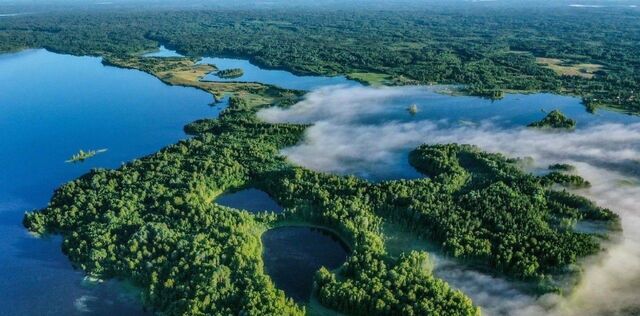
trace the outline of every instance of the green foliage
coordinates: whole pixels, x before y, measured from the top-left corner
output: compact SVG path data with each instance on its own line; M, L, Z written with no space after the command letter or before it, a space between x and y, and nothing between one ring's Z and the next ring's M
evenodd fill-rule
M195 57L210 55L244 57L263 67L285 69L301 74L378 74L377 78L366 79L389 84L420 83L465 84L468 93L499 99L505 91L548 91L582 96L586 106L592 111L601 106L610 106L636 113L640 110L640 42L640 20L636 11L625 8L602 8L598 10L578 10L569 7L533 8L482 8L448 9L375 11L371 10L350 11L254 10L235 11L191 10L116 12L106 10L101 12L77 11L72 14L51 12L47 14L6 17L0 20L0 51L12 51L28 47L43 47L53 51L81 55L121 55L134 54L156 48L159 42L184 54ZM536 62L536 57L556 58L570 65L590 63L604 66L589 78L559 74Z
M575 171L575 167L573 165L567 164L553 164L549 166L548 169L553 171L570 172Z
M553 110L545 116L542 120L532 123L528 125L529 127L544 128L569 129L575 128L576 124L575 120L566 117L563 113L558 110Z
M567 174L555 171L542 177L541 181L547 185L558 184L566 187L575 188L587 188L592 185L587 181L581 177L577 175Z
M471 301L460 292L447 286L445 282L435 278L427 268L428 264L428 259L425 253L412 252L401 257L393 268L385 270L385 263L380 261L366 262L349 261L350 269L358 269L353 278L349 278L343 282L337 281L335 275L323 268L316 274L316 284L319 289L318 295L322 304L353 315L480 315L479 311L471 308L460 310L459 306L471 306ZM417 300L421 297L431 298L427 300ZM447 300L437 299L446 296Z
M240 68L233 68L231 69L226 69L216 72L216 76L220 77L218 78L231 79L241 77L244 73L244 71Z
M554 173L553 177L537 177L522 172L509 160L500 155L484 153L472 146L451 144L447 145L421 146L410 154L410 162L416 169L432 177L421 182L400 181L387 185L388 203L395 207L387 206L387 211L415 231L440 243L443 249L455 257L482 262L510 275L520 278L542 280L546 274L552 273L584 256L594 253L599 249L597 240L591 236L562 229L556 225L563 220L598 219L615 221L616 216L609 210L599 208L589 201L566 192L554 192L548 187L557 182L584 185L589 184L580 177Z

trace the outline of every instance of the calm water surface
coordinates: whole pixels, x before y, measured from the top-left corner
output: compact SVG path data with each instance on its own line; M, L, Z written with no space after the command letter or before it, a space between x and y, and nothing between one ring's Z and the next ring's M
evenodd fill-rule
M336 269L344 263L348 254L348 248L334 235L328 231L305 227L281 227L270 230L263 234L262 239L264 250L263 258L266 270L278 288L283 290L287 296L292 298L298 302L304 302L308 300L312 291L313 277L316 271L323 266L329 269Z
M164 45L161 45L158 49L158 50L153 52L147 53L142 56L146 57L185 57L175 51L167 49Z
M229 207L246 210L253 213L263 212L265 211L279 213L283 211L283 208L265 192L254 188L250 188L239 191L224 194L217 198L215 202L218 204Z
M199 63L213 64L220 70L235 68L239 68L243 69L244 75L237 78L220 78L213 73L206 76L203 80L226 82L258 82L268 84L276 85L284 88L302 90L311 90L325 86L336 85L341 85L356 86L361 84L348 79L343 76L328 77L318 76L299 76L286 71L278 70L271 70L263 69L252 64L247 60L227 58L219 58L205 57Z
M21 224L24 211L45 206L55 188L65 182L73 179L96 167L116 168L123 162L152 153L165 146L186 137L181 128L187 123L200 118L217 116L219 109L206 106L212 99L210 95L195 89L167 86L154 77L141 72L103 66L99 58L60 55L41 50L33 50L0 56L0 155L0 236L0 315L73 315L89 312L99 315L129 315L141 313L141 307L113 282L95 286L82 282L83 274L72 269L68 259L61 253L59 237L35 238L28 234ZM80 149L96 149L108 147L108 151L79 164L70 164L63 162Z
M470 96L453 96L441 93L443 87L426 87L424 88L408 88L406 94L370 101L358 114L349 117L348 122L354 124L381 125L390 122L416 122L429 120L441 123L445 127L450 126L473 125L484 123L490 123L499 128L520 128L545 117L550 111L558 109L568 117L576 120L578 130L598 124L615 122L626 124L640 121L639 117L606 110L599 110L594 114L587 112L580 98L547 93L525 94L508 94L500 100L493 100ZM411 115L406 109L413 104L417 105L418 111L415 115Z
M311 90L327 86L335 85L360 86L361 84L356 81L350 80L343 76L325 77L327 76L299 76L283 70L275 70L263 69L251 63L250 61L242 59L211 57L204 57L198 62L202 64L210 64L215 66L220 70L236 68L243 69L244 74L236 78L220 78L214 73L209 74L202 80L224 82L256 82L275 85L284 88L302 90ZM157 51L142 55L148 57L184 57L184 56L161 45Z

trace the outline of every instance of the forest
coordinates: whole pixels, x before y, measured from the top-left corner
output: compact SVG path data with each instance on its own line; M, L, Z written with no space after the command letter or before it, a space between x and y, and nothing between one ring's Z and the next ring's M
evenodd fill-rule
M218 71L216 74L219 78L227 79L231 79L241 77L244 73L243 69L238 68L234 68L232 69L226 69Z
M0 20L0 52L43 47L53 51L81 55L128 55L156 48L159 43L191 57L212 56L244 57L263 67L285 69L299 74L348 75L358 78L375 78L386 77L389 84L462 84L465 92L490 98L500 98L505 92L522 91L546 91L580 96L591 111L604 105L632 113L640 112L640 60L640 21L638 11L621 7L601 8L597 11L565 7L519 9L498 7L460 9L444 8L381 11L377 10L318 10L312 11L279 9L275 10L138 10L130 12L102 10L98 12L86 11L5 17Z
M565 129L574 129L577 125L576 121L567 117L561 112L558 110L553 110L547 114L544 118L538 121L530 123L527 127L540 128Z
M266 229L292 221L331 228L350 244L351 252L344 266L334 272L322 268L315 277L315 296L325 306L350 315L476 315L480 313L468 297L432 274L427 253L411 251L395 258L388 255L381 226L385 221L403 224L415 234L434 242L445 252L462 263L478 265L508 276L536 284L540 292L559 291L552 277L569 265L599 250L600 235L574 232L573 225L583 219L608 222L613 230L620 224L615 214L565 190L550 189L561 177L537 177L524 172L516 166L516 161L497 154L484 153L475 147L455 144L421 146L410 154L410 163L427 177L414 180L401 180L373 183L351 176L324 174L292 165L279 154L280 149L298 143L305 129L304 125L263 123L256 118L256 111L267 106L292 104L299 96L286 90L273 88L266 90L276 102L266 104L235 96L218 119L199 120L184 128L193 137L114 170L97 169L59 188L45 209L27 213L24 225L38 234L56 233L64 235L63 250L76 266L97 277L130 279L143 290L145 303L157 312L173 315L237 314L256 315L272 314L287 315L304 314L307 308L295 303L276 288L264 272L260 236ZM256 215L216 205L213 201L222 192L249 187L260 188L286 208L285 213Z

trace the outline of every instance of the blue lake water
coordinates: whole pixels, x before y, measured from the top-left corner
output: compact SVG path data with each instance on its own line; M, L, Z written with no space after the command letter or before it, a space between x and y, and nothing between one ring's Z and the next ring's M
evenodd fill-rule
M99 315L118 314L127 315L141 313L141 307L111 282L96 286L83 285L81 272L73 270L67 258L61 253L59 237L39 239L33 237L20 225L25 210L44 207L56 187L85 173L95 167L117 167L123 162L152 153L165 146L186 137L181 128L186 124L200 118L217 116L220 108L206 106L212 100L210 95L196 89L168 86L146 73L103 66L99 58L61 55L41 50L32 50L0 56L0 166L0 240L0 315L75 315L87 310ZM96 149L108 147L108 151L82 163L71 164L63 162L80 149Z
M328 77L318 76L299 76L286 71L278 70L271 70L263 69L252 64L247 60L227 58L218 58L206 57L201 59L200 63L203 63L215 65L219 70L238 68L243 69L244 74L237 78L220 78L213 73L207 75L203 80L226 82L258 82L268 84L276 85L284 88L302 90L311 90L325 86L336 85L344 85L353 86L360 85L360 83L348 79L343 76Z
M384 110L369 116L365 115L359 121L369 123L380 123L384 121L388 121L445 120L453 124L477 124L481 122L491 122L502 128L512 128L525 126L544 117L553 110L558 109L568 117L574 119L578 122L577 129L608 122L630 123L639 121L637 116L625 115L617 112L601 110L593 114L586 111L585 107L579 98L548 93L526 94L508 94L500 100L492 100L469 96L454 96L438 93L438 88L434 89L425 89L424 93L402 97L395 98L382 102ZM418 106L418 112L414 115L409 115L405 108L414 103Z
M161 45L158 49L157 51L150 52L143 55L145 57L185 57L175 51L167 49L164 45Z

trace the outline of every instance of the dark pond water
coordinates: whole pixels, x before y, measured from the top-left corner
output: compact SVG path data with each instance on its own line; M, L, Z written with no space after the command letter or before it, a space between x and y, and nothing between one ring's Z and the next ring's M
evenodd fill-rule
M186 137L181 129L185 124L202 117L215 117L221 109L207 106L211 99L211 95L195 89L167 86L155 78L142 72L102 66L100 58L60 55L41 50L32 50L0 56L0 185L0 283L0 315L74 315L89 312L99 315L129 315L141 313L141 307L114 282L93 286L86 285L81 272L73 270L68 260L60 250L60 237L39 239L32 237L21 225L24 211L45 206L55 188L65 182L73 179L96 167L117 167L123 162L152 153L165 146ZM63 162L80 149L96 149L108 147L108 151L78 165Z
M239 191L223 194L215 200L216 203L224 206L246 210L253 213L262 212L272 212L279 213L283 211L283 208L266 193L260 190L252 188Z
M333 233L315 228L303 227L280 227L265 232L262 237L264 252L263 258L266 271L279 289L283 290L287 296L292 298L298 302L306 302L309 298L312 290L313 278L316 271L323 266L329 269L336 269L344 263L348 254L348 247L337 238Z

